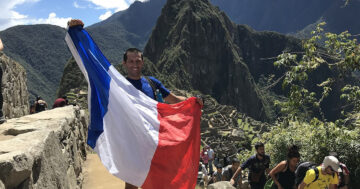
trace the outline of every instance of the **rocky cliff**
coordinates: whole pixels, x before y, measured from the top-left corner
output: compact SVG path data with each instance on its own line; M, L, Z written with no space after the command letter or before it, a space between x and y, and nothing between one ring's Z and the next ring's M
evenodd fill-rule
M82 188L82 178L83 180L82 167L83 163L86 157L86 152L85 148L86 144L87 117L84 111L72 106L66 106L68 107L58 108L52 110L26 116L16 119L10 119L0 127L0 188L42 188L64 188L69 189Z
M0 63L3 73L1 83L3 99L3 111L4 115L7 119L10 118L20 117L29 113L29 105L28 96L29 96L27 88L27 81L25 69L21 65L10 58L0 51Z
M283 51L300 48L300 41L286 36L271 32L256 32L246 26L233 24L225 14L210 4L208 0L187 0L181 1L173 0L169 0L162 10L162 14L158 19L157 24L144 50L144 55L154 62L162 74L166 74L166 80L172 81L177 88L198 90L205 94L209 94L222 104L234 105L239 110L259 120L268 120L270 117L267 105L260 95L254 79L258 79L261 74L277 73L273 65L273 61L264 61L263 58L275 57Z

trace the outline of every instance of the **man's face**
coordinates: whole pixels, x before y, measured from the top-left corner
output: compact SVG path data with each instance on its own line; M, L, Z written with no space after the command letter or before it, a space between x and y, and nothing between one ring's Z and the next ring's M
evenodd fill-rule
M233 163L231 169L232 167L233 171L235 171L239 168L240 164L241 163Z
M325 170L326 173L330 175L334 174L336 172L330 167L332 166L328 166Z
M221 173L222 172L222 168L218 168L217 171L217 172Z
M135 52L128 52L127 55L127 61L122 63L127 71L128 75L129 78L134 79L138 79L141 77L141 73L144 62L143 61L141 58L141 53Z
M256 149L258 155L262 156L261 157L265 156L265 151L264 147L258 147L257 151Z

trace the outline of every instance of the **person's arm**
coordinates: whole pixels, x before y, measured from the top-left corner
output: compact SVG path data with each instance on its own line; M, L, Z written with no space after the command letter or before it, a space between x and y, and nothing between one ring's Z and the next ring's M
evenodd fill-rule
M235 180L238 176L240 174L241 175L242 168L240 167L239 167L234 174L230 180L230 184L233 185L234 185L235 181Z
M165 102L170 103L168 104L173 104L181 102L186 100L186 97L180 96L176 96L175 94L171 93L169 95L164 98ZM198 103L202 106L203 105L203 101L202 98L197 97L196 99Z
M298 187L298 189L304 189L307 184L303 182L301 182L301 183Z
M329 189L336 189L337 187L338 186L334 184L330 184L329 187Z
M216 172L213 174L213 177L212 176L214 183L221 180L217 180L217 174L219 174L219 173L217 173ZM215 173L216 173L216 174Z
M175 94L171 93L169 95L164 98L165 102L170 103L168 104L173 104L184 101L185 99L186 101L186 98L182 96L176 96Z
M281 185L278 181L276 177L276 174L280 172L285 169L286 165L286 161L283 161L281 162L274 168L269 172L269 174L273 181L277 186L280 189L283 187Z
M348 187L350 180L350 176L348 175L344 175L344 181L345 187L344 185L343 189L348 189Z
M298 189L302 189L309 184L310 184L315 180L316 176L315 170L311 169L307 171L305 176L303 180L299 186L298 185Z
M268 157L268 161L266 165L265 173L268 174L270 173L270 168L269 170L270 164L270 156L265 156Z

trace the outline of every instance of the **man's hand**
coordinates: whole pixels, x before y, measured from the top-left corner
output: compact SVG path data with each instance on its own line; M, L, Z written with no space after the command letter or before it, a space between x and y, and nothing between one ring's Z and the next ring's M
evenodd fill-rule
M82 26L83 28L84 24L82 21L83 20L78 19L72 19L68 21L68 25L69 27Z
M196 95L196 99L197 103L199 103L202 107L204 104L204 103L203 99L201 95ZM211 160L212 160L212 159L211 158Z
M233 186L235 183L234 179L230 179L230 184Z

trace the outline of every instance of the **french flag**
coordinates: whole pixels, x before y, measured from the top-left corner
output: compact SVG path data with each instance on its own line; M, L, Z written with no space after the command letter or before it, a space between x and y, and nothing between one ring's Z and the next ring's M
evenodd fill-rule
M88 144L96 151L105 167L114 175L126 182L145 189L184 189L195 188L198 171L200 151L200 126L201 108L194 97L190 98L185 101L171 105L157 102L138 90L110 64L87 32L80 26L69 28L65 39L78 65L88 82L88 101L90 116L90 123L88 131Z

